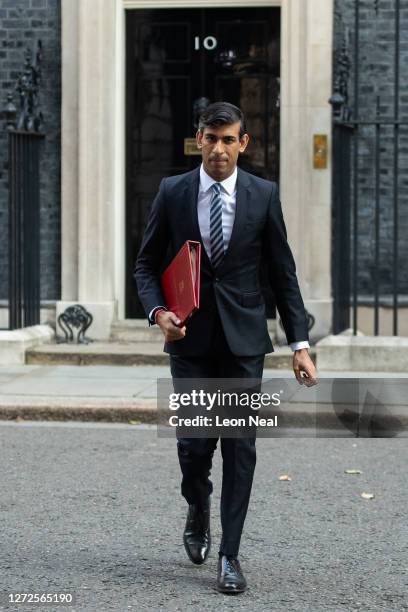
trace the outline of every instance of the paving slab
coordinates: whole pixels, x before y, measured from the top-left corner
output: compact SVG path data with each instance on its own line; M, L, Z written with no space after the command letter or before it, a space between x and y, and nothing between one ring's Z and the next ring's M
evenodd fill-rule
M169 366L119 366L95 365L86 367L70 365L37 366L29 365L0 367L0 418L8 420L64 420L122 422L128 421L151 423L163 422L167 413L157 410L157 378L170 379ZM404 380L404 375L391 373L335 372L324 372L320 377L320 383L327 379L329 384L327 388L320 384L318 400L315 392L317 388L303 389L302 401L294 402L285 410L283 427L318 429L337 429L338 435L350 433L349 422L343 423L333 408L331 379L359 378L374 382L378 379ZM399 421L398 427L393 427L394 435L405 435L408 412L405 406L394 408L391 417L396 416ZM294 376L292 370L273 370L265 368L264 379L285 379L294 383Z

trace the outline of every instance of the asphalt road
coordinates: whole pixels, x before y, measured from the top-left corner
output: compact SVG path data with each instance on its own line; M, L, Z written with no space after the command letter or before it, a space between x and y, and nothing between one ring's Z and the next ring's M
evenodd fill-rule
M219 448L216 453L213 472L214 491L212 519L213 549L205 566L193 566L187 558L181 541L187 507L179 489L179 468L173 439L157 438L155 429L120 424L0 422L1 471L1 610L145 611L205 611L242 610L290 612L393 611L408 610L408 496L407 479L408 449L405 439L308 439L304 438L258 439L258 461L251 500L239 557L250 587L244 595L234 596L219 595L215 589L217 550L220 537L219 506L221 464ZM8 592L72 593L77 601L73 607L6 605ZM349 468L362 470L360 475L344 473ZM362 492L375 494L372 500L362 499ZM281 474L291 475L291 481L279 481Z

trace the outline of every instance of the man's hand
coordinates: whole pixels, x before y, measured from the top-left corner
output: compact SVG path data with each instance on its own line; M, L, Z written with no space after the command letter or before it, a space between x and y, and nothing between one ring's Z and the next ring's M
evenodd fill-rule
M317 373L316 368L308 352L308 348L304 348L299 350L294 351L293 360L293 368L296 378L300 384L304 384L308 387L310 387L317 384Z
M179 340L185 337L186 332L186 328L184 325L182 328L178 327L180 320L174 312L168 311L163 310L159 311L156 317L156 322L161 329L165 337L165 341L168 342Z

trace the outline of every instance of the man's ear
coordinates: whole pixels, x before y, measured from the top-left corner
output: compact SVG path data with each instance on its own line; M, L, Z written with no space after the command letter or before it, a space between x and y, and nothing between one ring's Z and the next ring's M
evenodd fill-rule
M202 147L202 137L203 135L201 131L199 130L197 130L196 134L196 138L197 148L201 149Z
M240 142L240 147L239 152L242 153L244 152L247 146L249 141L249 137L248 134L244 134L241 139Z

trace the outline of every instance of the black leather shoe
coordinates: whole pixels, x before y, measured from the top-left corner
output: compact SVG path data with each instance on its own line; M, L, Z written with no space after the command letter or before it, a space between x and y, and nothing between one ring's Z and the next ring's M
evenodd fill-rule
M204 563L209 553L211 544L210 525L210 497L202 508L195 504L189 505L185 529L183 536L184 546L188 556L193 563L198 564Z
M217 583L217 590L222 593L227 594L235 594L244 592L246 590L247 584L239 563L238 559L223 555L219 557Z

